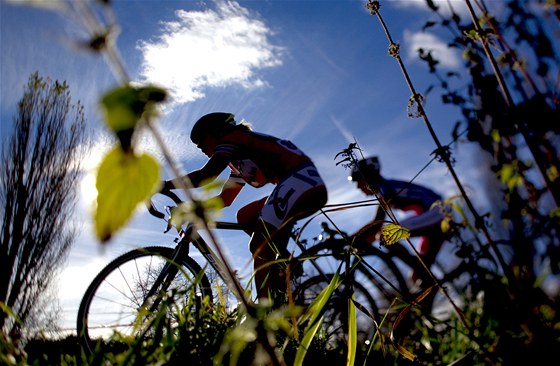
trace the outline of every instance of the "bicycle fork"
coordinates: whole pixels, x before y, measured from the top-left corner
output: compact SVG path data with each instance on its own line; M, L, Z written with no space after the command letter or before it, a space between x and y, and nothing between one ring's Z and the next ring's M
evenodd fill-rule
M166 262L155 281L147 292L140 307L140 309L146 308L151 298L154 299L147 311L150 313L157 310L169 287L174 280L179 271L180 262L180 258L184 258L189 255L189 245L187 241L185 246L186 237L189 237L187 235L182 236L181 240L173 251L172 258Z

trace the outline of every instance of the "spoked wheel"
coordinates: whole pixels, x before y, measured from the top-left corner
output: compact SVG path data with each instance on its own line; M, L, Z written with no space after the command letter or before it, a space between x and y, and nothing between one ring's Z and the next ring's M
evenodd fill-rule
M332 294L324 308L322 333L329 345L335 347L346 347L348 339L349 321L349 300L353 293L354 303L362 307L362 310L356 309L356 320L358 341L363 343L370 337L375 329L374 321L370 316L378 313L374 299L360 283L352 283L352 292L346 285L343 279L341 284ZM334 275L318 275L307 280L297 287L294 294L296 304L304 306L309 306L330 283Z
M371 246L362 256L360 260L356 262L354 272L354 281L360 283L369 294L374 298L380 318L385 319L385 322L391 323L395 315L401 310L403 305L410 296L410 290L406 278L402 275L403 270L410 271L405 268L399 268L392 258L390 254L380 249ZM383 324L388 326L391 324Z
M102 347L111 346L116 348L125 344L116 340L134 339L153 336L150 329L156 319L161 320L164 315L170 322L179 311L196 311L205 295L212 298L212 291L208 280L197 263L190 257L185 257L179 265L172 263L173 248L164 247L148 247L133 250L120 256L107 265L95 278L86 291L78 310L77 329L80 342L86 351L93 352L98 345ZM156 280L165 267L169 270L168 274L158 286L154 287Z

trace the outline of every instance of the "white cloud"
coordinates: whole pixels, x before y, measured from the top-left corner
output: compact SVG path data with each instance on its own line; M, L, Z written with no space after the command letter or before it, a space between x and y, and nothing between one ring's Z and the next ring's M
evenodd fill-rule
M433 57L439 61L439 65L443 67L452 69L461 67L461 60L459 55L455 49L449 48L447 44L433 34L422 32L418 32L404 31L404 37L406 45L406 50L408 59L418 59L418 49L423 48L426 52L431 51Z
M155 41L142 41L139 45L143 58L141 74L146 80L170 88L175 103L184 103L204 97L204 87L221 87L229 85L238 85L245 88L259 88L267 83L258 77L257 70L281 65L281 48L270 43L268 38L271 32L264 23L236 2L217 1L215 10L195 11L177 10L177 21L163 23L163 34Z

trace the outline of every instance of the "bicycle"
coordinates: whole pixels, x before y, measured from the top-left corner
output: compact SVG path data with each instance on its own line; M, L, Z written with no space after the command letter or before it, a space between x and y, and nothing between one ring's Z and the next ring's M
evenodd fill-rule
M80 304L77 321L78 337L85 350L92 353L99 342L109 342L116 331L123 337L148 337L152 334L139 324L149 324L164 304L173 304L169 312L179 310L196 312L202 305L204 301L214 302L217 295L209 278L211 270L220 280L227 282L228 277L223 264L219 261L217 256L192 223L188 223L179 231L179 235L174 241L176 247L151 246L135 249L123 254L112 261L96 276L87 289ZM294 278L292 282L295 304L306 307L314 301L321 286L332 279L331 275L326 273L315 261L322 256L332 256L332 254L319 255L319 251L326 249L316 241L309 249L306 245L306 240L300 237L300 230L293 230L292 239L302 251L300 255L292 259L292 263L313 263L315 279L305 281L305 277L311 277L311 271L304 272ZM323 311L327 320L323 335L335 343L341 340L345 335L348 323L343 299L347 296L342 285ZM375 301L366 289L358 283L354 285L355 298L368 309L376 309ZM215 228L219 230L242 230L242 226L236 223L226 222L215 222ZM190 254L191 245L199 252L207 264L202 267ZM164 214L152 207L149 211L153 216L167 220ZM164 193L177 204L181 203L180 198L170 192ZM174 313L166 316L174 317ZM369 324L363 327L371 328Z

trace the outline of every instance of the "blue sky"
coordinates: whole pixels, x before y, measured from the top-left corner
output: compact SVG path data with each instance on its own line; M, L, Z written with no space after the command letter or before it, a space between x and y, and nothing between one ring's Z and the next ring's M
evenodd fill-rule
M290 139L313 158L329 188L330 204L349 202L364 199L364 195L346 180L347 170L335 164L335 155L356 139L366 155L379 155L384 176L410 181L431 159L435 146L422 119L408 119L406 107L410 94L397 62L387 54L388 41L377 19L369 14L360 0L261 1L146 1L114 1L114 10L120 32L116 41L127 72L133 81L150 81L168 88L173 96L158 121L158 127L182 170L187 171L200 167L206 159L189 141L191 124L202 115L214 111L226 111L250 122L255 130ZM66 324L74 325L76 303L97 271L115 255L134 245L172 243L173 235L162 235L164 224L142 211L104 248L94 239L91 230L91 201L94 196L94 169L111 142L104 127L98 101L102 93L119 84L104 58L77 46L88 37L74 2L39 2L56 8L20 6L21 1L3 1L0 5L1 92L0 113L2 139L9 133L17 103L30 74L37 69L42 76L69 82L73 100L80 100L85 105L88 123L96 133L96 145L86 162L81 199L76 217L83 224L80 237L73 249L60 282ZM421 0L381 1L381 12L395 41L400 43L402 56L417 91L422 92L432 83L426 66L415 57L417 48L432 49L446 70L458 70L463 65L459 54L446 48L441 34L421 32L423 22L434 17ZM455 145L456 167L475 203L483 208L487 199L474 185L485 161L467 145ZM428 97L425 107L431 122L442 143L449 143L452 127L459 118L455 110L442 106L435 93ZM443 164L433 163L414 180L448 196L456 193L455 185ZM238 235L225 245L235 266L246 272L250 267L247 238ZM338 213L333 217L344 231L353 232L372 217L373 209ZM238 199L238 203L223 211L223 220L232 219L239 205L266 194L269 188L257 190L249 187ZM162 160L157 144L146 134L142 148ZM464 12L464 1L451 0L458 13ZM309 236L318 234L320 219L309 228ZM445 7L448 1L435 1ZM170 177L166 168L161 174Z

